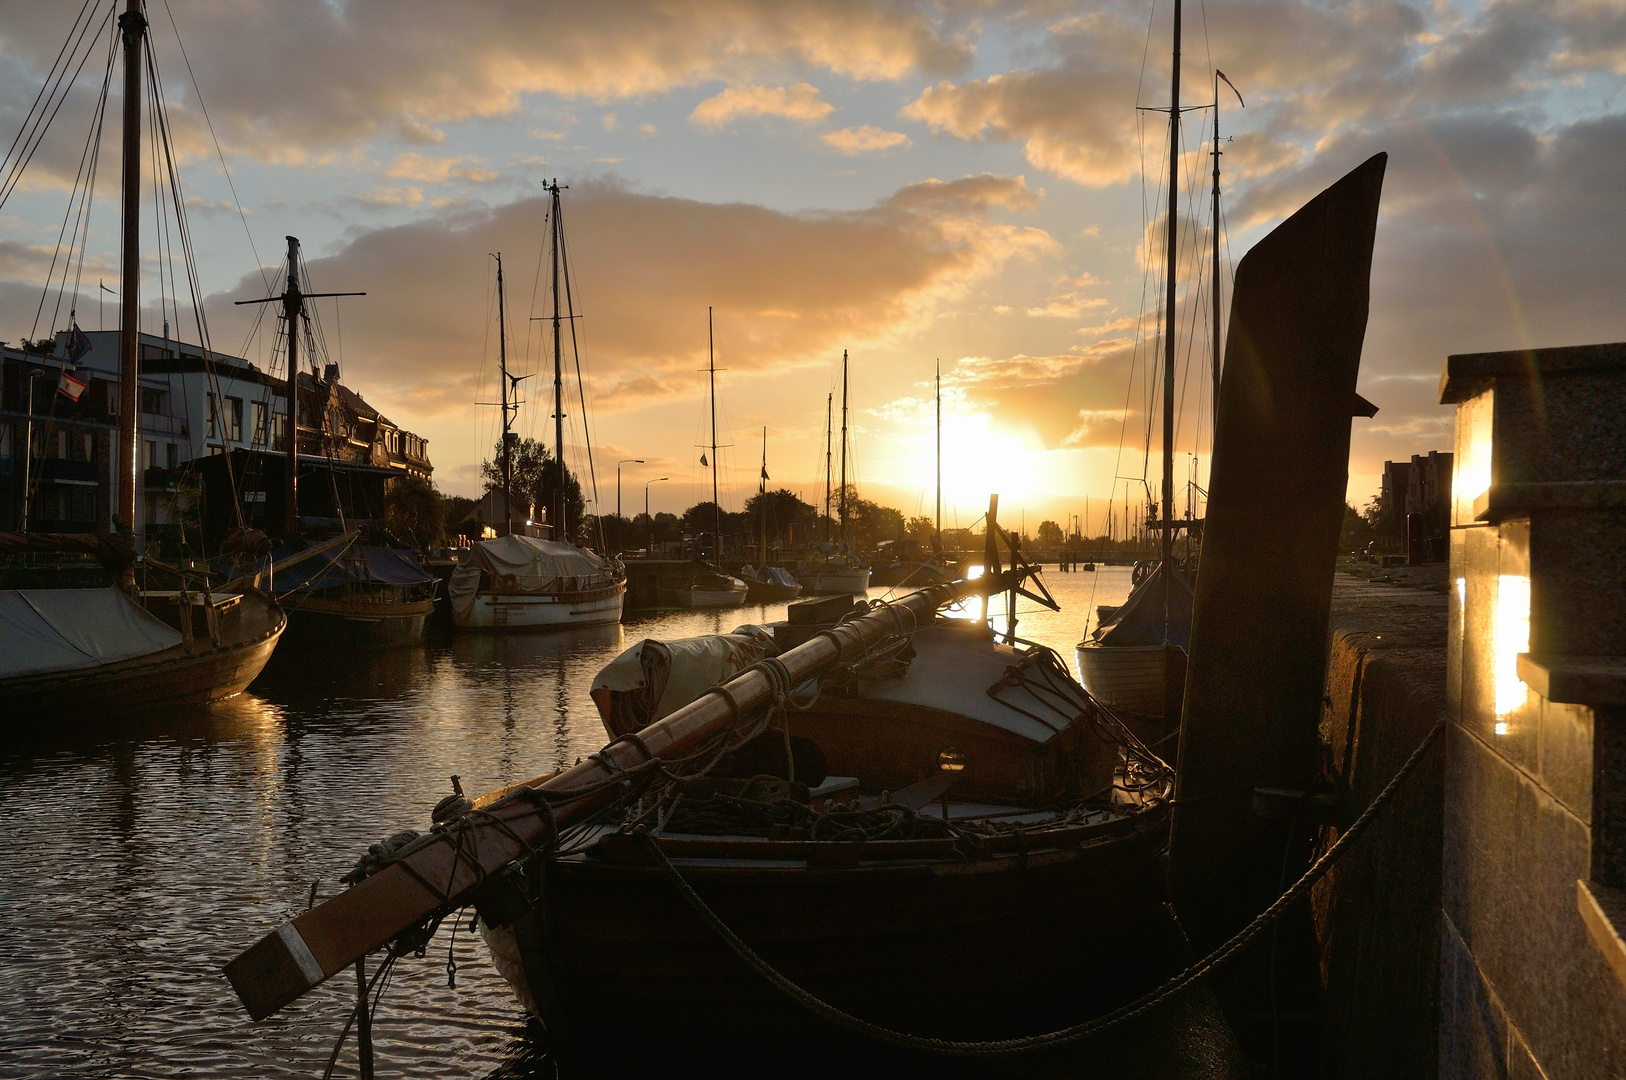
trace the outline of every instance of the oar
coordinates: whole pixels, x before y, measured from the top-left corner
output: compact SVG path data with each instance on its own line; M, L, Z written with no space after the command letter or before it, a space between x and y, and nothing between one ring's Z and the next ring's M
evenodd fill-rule
M618 739L587 760L532 788L519 789L485 806L481 815L466 820L458 832L433 834L435 839L320 905L282 925L230 962L224 970L241 1000L255 1021L270 1016L326 979L437 913L464 905L490 873L551 842L553 830L578 822L620 797L625 773L653 758L678 759L733 726L742 714L770 702L776 685L766 670L754 667L633 736ZM920 590L859 618L832 628L779 656L791 688L863 652L890 634L930 622L938 608L970 594L1008 590L1021 571L1009 575L948 583Z

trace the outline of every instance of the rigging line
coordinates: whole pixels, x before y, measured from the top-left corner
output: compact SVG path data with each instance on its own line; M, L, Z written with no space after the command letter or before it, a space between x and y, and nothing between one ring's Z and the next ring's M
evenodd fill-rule
M0 181L0 207L4 206L10 195L16 188L50 126L70 94L93 50L87 47L71 77L67 77L67 68L63 69L46 100L51 111L48 117L42 114L36 119L32 131L25 126L26 135L21 152L11 159L11 167L3 181ZM83 41L92 23L86 23L80 32L79 41ZM110 8L106 21L111 28L113 12ZM76 40L73 52L78 52L79 44ZM116 33L110 41L116 44ZM48 86L51 76L47 75Z
M164 6L196 95L201 113L204 117L213 143L242 225L267 293L271 291L272 285L254 242L246 220L246 215L238 195L199 85L173 15L167 0L163 0Z
M568 246L561 214L557 232L566 300L566 312L569 318L572 343L572 352L577 374L579 399L581 403L581 424L593 494L594 514L598 527L601 548L607 549L604 539L602 519L603 514L596 482L596 468L593 460L589 416L585 395L576 325L578 321L573 307L573 294L568 262Z
M12 156L29 125L57 70L58 65L63 62L64 55L68 53L69 46L92 4L93 0L85 0L79 12L75 17L61 47L26 114L18 131L0 161L10 161ZM83 33L80 29L81 40Z
M63 240L68 234L68 225L73 216L75 197L71 193L46 279L46 283L39 302L29 336L33 338L37 337L44 304L50 292L51 284L55 277L58 259L63 257L61 252ZM84 179L87 166L92 156L92 145L91 140L99 135L100 129L99 124L93 123L76 172L74 194L78 192L80 186ZM115 33L109 37L107 64L104 75L103 90L101 97L102 111L99 116L104 114L107 89L110 83L117 57L117 37ZM5 193L0 190L0 206L4 205ZM64 267L68 259L64 258ZM87 49L86 58L90 55ZM20 170L16 175L20 177Z
M88 254L89 232L94 199L95 181L99 165L99 154L104 127L107 95L110 83L111 66L104 77L94 114L87 177L81 202L81 218L76 224L74 238L69 244L78 244L79 256L74 288L76 299L82 282L84 262Z

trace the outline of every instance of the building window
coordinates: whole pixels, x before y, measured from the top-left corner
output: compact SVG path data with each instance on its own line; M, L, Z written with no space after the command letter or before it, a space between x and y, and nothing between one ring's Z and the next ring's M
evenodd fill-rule
M226 406L224 416L226 430L225 438L231 441L241 441L244 414L242 398L226 397L225 402Z
M154 441L144 441L144 456L143 469L151 469L160 465L158 458L157 448L158 444Z
M175 470L178 464L177 459L177 444L173 443L167 443L167 468L171 470Z
M60 460L68 460L70 455L69 448L69 433L65 430L58 430L56 434L55 457Z
M258 445L268 445L268 405L262 401L254 401L252 405L252 441Z
M10 460L13 456L13 438L11 424L0 424L0 459Z
M95 455L95 434L90 432L75 433L72 439L74 460L84 462L93 462Z
M213 439L217 437L217 429L218 425L217 418L216 397L212 394L208 394L207 399L206 439Z
M147 415L161 415L164 411L164 390L142 387L140 391L140 412Z

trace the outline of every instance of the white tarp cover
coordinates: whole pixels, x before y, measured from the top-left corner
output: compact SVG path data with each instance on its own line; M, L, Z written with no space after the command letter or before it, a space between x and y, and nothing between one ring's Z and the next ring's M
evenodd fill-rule
M0 678L88 668L157 652L179 645L183 641L181 633L148 613L117 588L96 589L0 590Z
M778 651L770 630L749 624L736 627L731 633L665 641L646 639L621 653L597 674L590 691L603 716L608 700L598 691L627 696L623 703L637 722L627 725L632 731L664 718L757 661ZM612 737L625 732L612 730Z
M537 595L584 590L609 585L612 579L605 562L595 554L568 543L517 535L477 542L465 552L450 578L448 592L454 612L465 616L472 610L482 570L491 575L495 589L501 592Z

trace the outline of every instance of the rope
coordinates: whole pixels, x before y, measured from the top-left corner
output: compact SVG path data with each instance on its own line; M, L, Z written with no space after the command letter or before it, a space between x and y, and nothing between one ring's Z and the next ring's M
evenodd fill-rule
M854 1017L804 990L768 964L727 926L692 888L647 831L638 830L660 868L665 870L690 906L744 962L789 999L839 1029L900 1048L942 1055L977 1057L1014 1055L1069 1044L1098 1034L1146 1014L1200 978L1223 966L1263 931L1269 928L1322 877L1363 833L1428 751L1448 721L1443 714L1395 775L1350 827L1291 887L1241 931L1210 954L1141 997L1117 1009L1080 1024L1039 1035L987 1041L956 1041L906 1034Z

